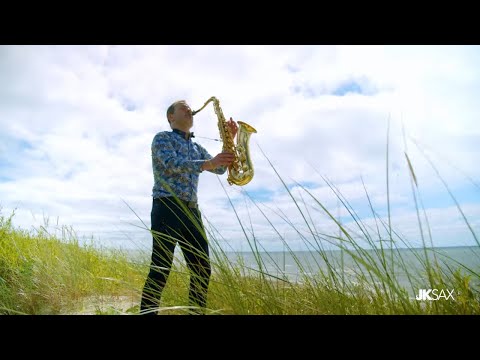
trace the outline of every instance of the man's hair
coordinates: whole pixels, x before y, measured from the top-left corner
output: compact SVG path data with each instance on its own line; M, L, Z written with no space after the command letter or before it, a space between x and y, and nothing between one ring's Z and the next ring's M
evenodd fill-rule
M168 122L170 123L170 119L169 121L168 116L170 114L173 114L175 110L175 106L179 103L186 103L186 101L184 100L179 100L177 101L176 101L169 106L166 113Z

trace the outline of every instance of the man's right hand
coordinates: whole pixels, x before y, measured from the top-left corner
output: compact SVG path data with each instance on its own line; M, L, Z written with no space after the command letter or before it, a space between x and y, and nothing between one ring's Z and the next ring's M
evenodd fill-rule
M206 170L212 170L220 166L230 166L234 159L234 154L229 152L224 152L216 155L216 156L209 160L205 162L203 166L205 171Z

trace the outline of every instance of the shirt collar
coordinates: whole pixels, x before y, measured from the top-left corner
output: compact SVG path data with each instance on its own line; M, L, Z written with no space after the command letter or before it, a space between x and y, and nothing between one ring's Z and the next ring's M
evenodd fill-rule
M172 131L180 135L185 139L188 140L195 137L193 132L190 132L188 136L187 133L178 129L172 129Z

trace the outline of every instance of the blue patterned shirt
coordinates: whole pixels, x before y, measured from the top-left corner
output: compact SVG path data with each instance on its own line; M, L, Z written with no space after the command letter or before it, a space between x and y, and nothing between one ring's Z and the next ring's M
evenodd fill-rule
M169 186L177 197L186 201L192 201L197 202L197 194L199 175L202 172L201 167L205 161L210 160L212 157L205 148L189 139L186 139L186 133L177 129L173 129L173 131L165 131L157 133L153 139L151 149L154 183L152 197L157 198L168 196L172 196L168 188ZM226 173L226 167L222 166L210 171L211 172L220 175Z

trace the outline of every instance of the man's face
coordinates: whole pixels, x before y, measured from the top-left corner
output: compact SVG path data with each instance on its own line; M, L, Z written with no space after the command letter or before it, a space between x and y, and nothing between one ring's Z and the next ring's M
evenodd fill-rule
M172 117L171 123L174 124L174 123L178 125L191 127L193 124L193 120L192 111L188 104L184 102L179 103L175 105L175 110Z

